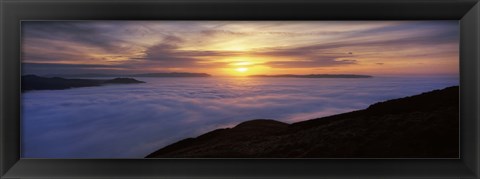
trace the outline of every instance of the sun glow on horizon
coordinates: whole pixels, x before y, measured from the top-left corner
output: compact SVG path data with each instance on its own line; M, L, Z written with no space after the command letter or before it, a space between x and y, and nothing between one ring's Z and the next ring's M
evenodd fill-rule
M243 73L247 72L249 69L245 67L242 67L234 69L238 72Z
M238 62L231 64L237 66L254 65L253 64L252 62L245 61L241 61L243 62Z
M426 75L459 74L458 62L458 21L366 21L312 22L308 21L284 22L264 21L260 22L240 21L199 21L125 22L94 21L96 22L22 22L22 37L24 41L22 45L22 62L26 64L22 72L30 74L59 74L68 73L84 74L109 73L114 74L159 73L167 71L201 73L207 73L213 76L237 76L291 74L317 74L321 73L342 74L397 75ZM93 32L86 36L85 32Z

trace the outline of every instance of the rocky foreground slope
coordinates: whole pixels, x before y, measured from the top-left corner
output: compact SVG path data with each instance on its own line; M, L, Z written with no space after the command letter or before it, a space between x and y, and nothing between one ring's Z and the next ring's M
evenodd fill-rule
M288 124L272 120L262 119L247 121L232 128L215 130L194 138L188 138L172 144L150 154L146 158L373 158L457 158L459 154L459 87L456 86L408 97L373 104L366 109L337 115Z

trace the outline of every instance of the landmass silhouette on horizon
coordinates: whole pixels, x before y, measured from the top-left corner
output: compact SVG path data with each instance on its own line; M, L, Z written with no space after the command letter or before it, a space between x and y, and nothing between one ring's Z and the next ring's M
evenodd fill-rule
M436 90L408 97L390 100L373 104L365 109L314 119L289 124L269 119L260 119L243 122L232 128L217 129L194 138L188 138L169 145L151 153L145 158L459 158L459 86L454 86L440 90Z
M283 74L281 75L251 75L248 77L260 77L283 78L370 78L374 76L364 75L346 74L313 74L301 75L287 74Z
M46 77L54 77L73 78L71 77L79 78L84 77L82 78L89 77L212 77L212 75L205 73L201 73L179 72L169 72L167 73L152 73L130 74L104 74L94 73L72 74L53 74L43 75ZM262 74L260 75L249 75L246 77L272 77L295 78L369 78L374 77L369 75L347 74L290 74L268 75Z
M21 84L21 88L22 92L34 90L60 90L74 88L83 87L87 87L100 86L108 84L127 84L146 83L132 78L116 78L107 80L91 79L68 79L57 77L52 77L50 78L46 77L42 77L34 75L26 75L22 77Z
M146 83L132 78L133 77L207 77L211 77L211 75L206 73L170 72L172 73L153 73L131 74L93 74L95 73L87 74L60 74L40 76L31 74L22 76L21 88L22 92L34 90L61 90L73 88L84 87L101 86L107 84L123 84ZM296 78L369 78L373 76L365 75L343 74L315 74L301 75L285 74L283 75L252 75L247 77L273 77ZM93 77L116 77L110 80L88 79L73 79L76 78L90 78Z
M179 72L169 72L165 73L150 73L130 74L107 74L93 73L73 74L52 74L46 75L44 76L51 77L63 77L67 78L74 77L211 77L211 75L206 73L199 73Z

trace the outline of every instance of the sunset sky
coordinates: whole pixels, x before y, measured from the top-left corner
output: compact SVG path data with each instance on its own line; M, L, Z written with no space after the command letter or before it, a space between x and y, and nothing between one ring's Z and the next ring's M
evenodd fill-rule
M195 72L206 73L216 76L243 76L259 74L356 74L379 75L459 75L459 34L458 21L23 21L22 26L22 48L23 74L81 74L85 73L122 74L164 72Z

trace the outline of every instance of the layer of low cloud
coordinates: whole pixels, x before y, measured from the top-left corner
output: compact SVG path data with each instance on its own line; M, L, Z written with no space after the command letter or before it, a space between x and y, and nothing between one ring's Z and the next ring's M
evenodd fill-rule
M418 78L376 77L363 79L273 79L251 78L183 78L179 79L157 78L139 78L148 83L131 85L110 85L99 87L90 87L56 91L34 91L23 93L22 98L22 156L28 158L141 158L152 152L169 144L188 137L194 137L214 129L233 126L243 121L262 118L273 119L289 123L365 108L372 103L394 98L402 97L459 84L458 78L450 77Z

